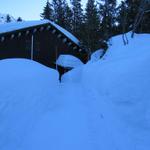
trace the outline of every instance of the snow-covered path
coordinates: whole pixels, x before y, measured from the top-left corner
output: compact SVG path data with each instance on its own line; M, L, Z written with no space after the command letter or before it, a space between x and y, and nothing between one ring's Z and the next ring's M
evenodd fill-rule
M77 83L70 84L68 83L62 83L60 87L57 97L62 100L58 108L54 108L53 110L46 112L37 124L36 128L32 131L31 135L27 141L24 141L24 144L22 145L22 149L26 149L30 150L34 149L39 150L46 149L48 148L54 150L65 150L69 149L74 150L84 150L82 149L91 150L100 150L98 149L104 150L108 149L117 150L111 134L108 129L108 125L106 123L103 112L96 103L97 103L97 100L92 93L85 88L83 88L81 84ZM67 91L67 97L65 96Z

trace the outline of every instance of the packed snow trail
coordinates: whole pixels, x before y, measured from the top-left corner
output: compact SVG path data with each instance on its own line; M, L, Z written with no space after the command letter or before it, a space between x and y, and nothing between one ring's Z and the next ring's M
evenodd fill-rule
M103 115L98 113L95 109L93 112L95 105L91 103L95 101L87 93L80 84L73 83L73 84L65 83L61 84L59 92L57 96L62 100L61 105L57 108L44 114L37 124L36 128L32 131L31 135L28 140L23 143L22 149L35 150L33 149L40 150L44 149L61 150L84 150L82 149L91 150L97 150L101 149L102 150L110 149L117 150L114 148L114 144L105 126ZM103 142L107 140L107 143ZM67 91L67 96L65 95Z

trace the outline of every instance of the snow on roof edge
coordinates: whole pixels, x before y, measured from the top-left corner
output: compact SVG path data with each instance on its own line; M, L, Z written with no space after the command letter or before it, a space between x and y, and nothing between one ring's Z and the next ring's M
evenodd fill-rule
M10 32L23 29L25 28L32 27L39 25L42 25L50 23L50 24L61 32L67 37L71 40L76 44L79 45L80 41L72 34L68 31L55 23L49 20L37 20L33 21L28 21L16 22L12 22L8 23L0 24L0 34L4 34Z

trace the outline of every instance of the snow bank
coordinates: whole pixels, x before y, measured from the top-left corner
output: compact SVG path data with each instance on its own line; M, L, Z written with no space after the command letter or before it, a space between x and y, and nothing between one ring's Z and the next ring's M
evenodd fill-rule
M92 62L100 61L99 60L103 54L104 50L102 49L98 49L100 50L96 50L96 51L92 53L90 61L89 60L90 64Z
M135 57L142 56L142 54L146 54L148 52L149 54L150 44L150 38L149 34L135 34L134 38L131 38L131 32L130 32L126 34L129 42L129 44L125 45L123 44L122 35L119 35L112 38L111 41L112 46L110 46L104 58L105 59L111 62L111 61L115 60L114 61L125 59L131 58L134 59Z
M103 59L91 64L89 63L81 68L77 69L78 75L80 71L80 80L85 89L86 88L96 99L92 98L95 102L93 112L95 111L95 115L98 113L102 115L105 122L105 126L101 126L96 130L98 131L102 128L108 127L106 128L109 133L108 140L104 139L104 146L109 141L113 141L114 145L113 148L124 150L142 150L140 149L149 150L150 146L149 140L150 136L150 100L150 91L149 93L150 85L150 72L149 68L150 64L150 34L135 34L135 38L131 39L130 37L130 33L128 33L129 44L125 46L123 43L121 35L112 38L112 46L108 50L106 54ZM72 82L76 82L76 80L79 76L76 76L75 71L70 72L64 76L65 82L70 82L70 77ZM99 138L101 139L101 134Z
M14 150L19 149L20 144L29 136L37 121L45 112L52 109L58 105L58 101L55 97L57 92L58 82L58 73L54 70L46 67L38 63L29 60L21 59L8 59L4 60L0 60L0 71L1 69L0 77L0 150Z

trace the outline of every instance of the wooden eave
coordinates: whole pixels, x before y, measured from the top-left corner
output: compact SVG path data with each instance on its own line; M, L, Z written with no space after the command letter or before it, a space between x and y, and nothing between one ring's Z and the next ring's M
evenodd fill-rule
M0 41L1 42L4 40L1 40L2 38L6 38L8 41L8 39L11 40L13 34L15 39L17 37L22 37L17 35L20 33L22 34L20 35L26 35L26 32L29 31L28 35L34 34L34 33L34 29L38 30L35 33L38 32L42 32L42 31L47 30L45 29L49 26L52 28L49 28L49 31L51 31L50 33L59 36L57 35L61 35L62 36L57 38L59 38L63 41L62 42L68 45L68 47L70 47L74 50L78 50L78 51L82 49L82 48L68 37L54 26L53 25L49 23L45 23L45 24L33 26L32 27L28 27L16 30L6 32L2 33L0 33ZM40 30L41 27L43 27L43 30L41 31Z

